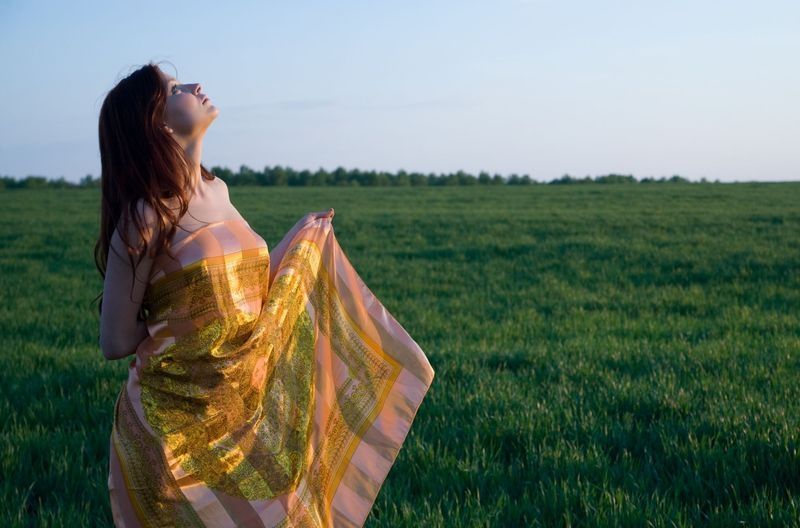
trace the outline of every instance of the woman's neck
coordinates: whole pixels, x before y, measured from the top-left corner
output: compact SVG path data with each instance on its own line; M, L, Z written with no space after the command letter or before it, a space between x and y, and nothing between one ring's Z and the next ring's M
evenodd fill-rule
M201 184L202 180L201 162L202 154L202 136L192 139L182 144L186 157L190 164L192 175L192 182L190 190L190 194L197 194L202 197L202 188Z

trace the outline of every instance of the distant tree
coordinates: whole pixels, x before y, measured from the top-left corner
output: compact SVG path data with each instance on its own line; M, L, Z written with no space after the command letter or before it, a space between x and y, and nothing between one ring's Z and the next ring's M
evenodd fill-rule
M7 176L3 176L0 179L2 181L2 185L0 188L5 189L16 189L21 187L21 181L19 181L15 178L9 175Z
M313 174L310 185L318 186L322 186L327 184L329 180L329 173L321 167Z
M101 183L99 178L94 178L92 174L86 174L79 182L78 186L82 188L99 188Z
M227 184L231 185L233 182L234 175L231 169L226 167L212 166L211 171L215 176L220 178Z
M550 181L549 184L581 184L594 183L591 177L587 175L583 178L577 178L565 173L562 177Z
M46 177L42 176L33 175L29 175L23 180L22 185L23 188L32 189L46 188L48 185L48 181Z
M288 185L289 177L286 171L282 166L278 165L273 167L269 173L267 180L271 185L280 186L284 186Z
M454 186L460 184L459 178L457 173L448 173L443 176L441 181L443 185L448 186Z
M289 186L306 186L310 185L313 175L309 170L305 169L293 175L287 172L287 178Z
M256 183L256 175L254 170L248 166L244 164L242 164L239 169L238 173L234 177L231 183L236 186L247 185L252 185Z
M458 185L472 185L477 184L477 178L473 175L462 170L458 170L455 176Z
M333 184L339 186L349 185L349 176L348 172L343 167L339 166L334 171L331 176Z
M347 172L347 178L348 182L351 186L354 185L360 185L361 177L361 171L358 169L352 169Z
M60 177L49 181L49 187L54 188L62 189L66 188L70 188L74 186L72 183L67 181L63 175L60 175Z
M254 171L255 181L256 185L260 186L264 186L269 185L268 178L269 176L265 166L265 170L258 171Z
M428 186L428 178L424 174L415 172L410 175L410 179L411 185L416 186Z
M563 174L560 178L551 180L549 183L552 184L568 184L575 183L576 181L577 180L567 173Z
M401 169L397 174L394 181L394 185L399 186L410 186L410 178L407 172Z
M629 175L613 174L614 173L603 176L598 176L594 182L606 184L625 183L636 183L637 181L633 175Z

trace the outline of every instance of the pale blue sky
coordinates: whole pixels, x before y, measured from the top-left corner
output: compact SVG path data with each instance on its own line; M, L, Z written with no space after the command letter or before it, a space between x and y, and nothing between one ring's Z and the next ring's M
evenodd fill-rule
M301 170L339 167L395 171L520 173L545 182L567 173L583 178L612 172L657 177L679 174L692 180L753 181L800 180L800 1L590 1L550 0L262 2L54 2L4 0L0 2L0 60L2 64L0 139L0 173L21 178L31 173L76 181L86 174L100 175L96 120L104 95L119 79L147 62L165 60L164 69L184 82L200 82L221 112L205 137L203 159L206 166L225 165L235 170L243 163L255 169L278 164Z

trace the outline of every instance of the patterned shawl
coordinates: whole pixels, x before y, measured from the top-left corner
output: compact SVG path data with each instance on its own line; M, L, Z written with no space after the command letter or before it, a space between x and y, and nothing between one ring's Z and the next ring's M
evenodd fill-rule
M176 245L178 264L155 262L144 300L149 335L138 347L126 381L116 401L110 447L108 486L116 527L157 526L193 527L362 526L401 447L435 373L422 350L363 283L335 239L331 218L302 218L270 253L263 239L242 219L210 223Z

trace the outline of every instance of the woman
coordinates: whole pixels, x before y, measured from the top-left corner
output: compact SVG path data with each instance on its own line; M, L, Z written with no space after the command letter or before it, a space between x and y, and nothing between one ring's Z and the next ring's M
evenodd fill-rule
M435 376L423 351L365 286L336 241L332 227L333 209L304 215L272 251L230 202L225 182L215 177L201 163L203 135L219 112L198 84L184 84L149 63L122 80L108 94L100 111L99 132L102 169L101 229L94 256L105 283L100 302L100 346L106 359L132 358L127 379L117 397L110 441L108 486L115 526L362 526Z

